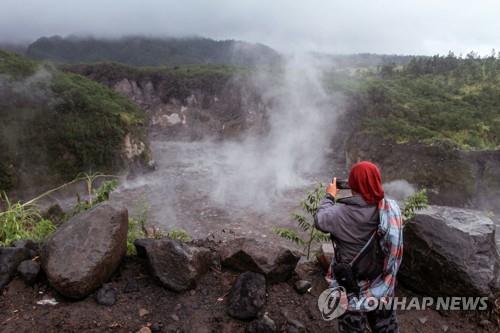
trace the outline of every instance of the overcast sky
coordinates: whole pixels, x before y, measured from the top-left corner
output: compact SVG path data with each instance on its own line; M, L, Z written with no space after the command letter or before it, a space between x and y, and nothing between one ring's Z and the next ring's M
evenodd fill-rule
M427 54L446 53L451 50L458 54L475 50L482 54L489 54L492 48L500 50L500 0L291 0L65 0L0 0L0 41L5 42L21 41L28 42L43 36L76 34L111 37L125 35L181 36L196 35L222 39L237 39L264 43L281 51L310 50L334 53L354 53L361 52L411 54Z

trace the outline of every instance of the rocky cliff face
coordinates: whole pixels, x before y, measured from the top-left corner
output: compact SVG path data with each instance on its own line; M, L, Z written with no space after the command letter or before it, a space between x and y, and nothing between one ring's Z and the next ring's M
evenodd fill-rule
M149 120L149 128L153 136L161 136L168 139L178 139L197 140L205 138L216 138L235 137L248 130L262 131L265 127L265 113L269 102L264 99L248 74L234 71L227 67L224 72L209 68L206 72L187 71L180 74L175 68L168 70L157 69L153 71L124 67L113 64L100 64L98 65L87 65L71 66L68 70L84 75L106 85L132 101L147 113Z
M399 144L361 133L350 137L346 146L346 153L348 166L359 160L369 159L381 166L385 182L403 178L411 183L427 189L431 202L442 205L469 207L480 209L498 210L500 203L499 193L500 189L500 151L462 151L451 146L441 145L427 145L412 143Z
M258 97L250 92L242 81L229 82L218 91L209 92L198 89L189 89L189 96L170 97L166 100L162 99L162 90L167 83L161 82L155 86L151 81L137 81L124 78L112 85L112 89L129 98L142 108L148 112L150 128L154 134L158 134L173 138L201 139L210 136L219 137L236 136L245 130L253 127L257 128L263 124L265 107Z

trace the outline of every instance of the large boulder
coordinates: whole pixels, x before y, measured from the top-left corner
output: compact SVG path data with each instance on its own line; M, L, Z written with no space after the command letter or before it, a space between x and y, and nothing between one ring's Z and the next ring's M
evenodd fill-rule
M30 253L28 249L20 247L0 247L0 289L7 285L11 280L15 274L18 267L21 262L30 258Z
M167 288L174 291L179 292L195 288L198 278L208 271L213 259L212 252L206 248L186 244L179 241L166 238L160 239L144 239L136 240L135 243L138 255L147 259L148 265L152 274Z
M226 243L222 246L222 250L220 251L221 261L224 266L240 271L250 271L264 274L269 282L274 283L286 281L290 278L300 258L298 254L291 250L281 246L271 243L258 241L254 239L244 238L237 238Z
M499 253L495 243L495 224L487 215L479 211L439 206L431 206L417 214L415 218L407 223L404 230L405 246L403 262L399 274L399 279L405 286L423 294L431 296L494 296L498 291L500 260Z
M227 309L227 313L232 317L239 319L247 320L256 318L265 305L266 297L266 279L262 274L251 272L245 272L240 274L233 286L228 297Z
M65 296L77 299L85 297L106 282L117 268L126 253L128 225L128 211L124 208L116 207L109 203L104 203L74 217L60 227L46 243L41 253L42 267L46 274L49 282L58 292Z

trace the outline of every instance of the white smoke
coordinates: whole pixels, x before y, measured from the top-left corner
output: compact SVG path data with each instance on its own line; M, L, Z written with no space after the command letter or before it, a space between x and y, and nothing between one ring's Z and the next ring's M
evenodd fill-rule
M0 103L12 104L21 103L24 105L37 105L48 102L53 96L50 87L53 75L51 69L45 65L43 66L39 66L34 73L24 78L17 79L9 75L0 74Z
M383 185L385 193L387 196L398 201L403 201L416 192L416 187L411 184L405 180L394 180Z
M131 203L144 198L149 207L148 221L167 230L175 226L183 228L192 234L202 236L217 229L229 226L235 230L255 230L249 225L261 218L260 230L265 230L266 226L275 225L275 220L286 221L304 195L304 189L309 188L316 180L325 179L325 170L332 171L328 155L335 124L337 99L325 89L322 76L324 69L322 64L314 62L308 56L296 56L288 59L283 68L257 71L253 74L251 89L257 89L256 95L261 95L267 108L267 125L258 130L245 132L241 140L224 141L210 140L189 142L177 141L152 141L153 154L157 163L157 170L133 180L128 180L114 196L115 200ZM133 213L135 204L128 204Z
M210 198L223 205L230 203L240 206L251 206L255 208L267 208L273 200L282 196L286 191L303 187L311 181L306 177L322 168L326 151L330 145L337 113L332 96L325 90L321 75L323 70L321 64L313 61L309 55L289 57L281 71L259 71L254 75L255 86L271 106L268 112L269 132L262 137L252 136L248 137L241 142L228 142L221 144L220 151L210 164L212 168L212 177L216 182Z

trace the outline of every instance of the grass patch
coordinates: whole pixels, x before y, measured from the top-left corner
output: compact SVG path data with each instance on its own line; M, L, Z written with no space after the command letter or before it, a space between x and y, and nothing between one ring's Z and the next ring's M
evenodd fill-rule
M30 239L34 241L43 241L56 230L56 226L49 220L42 217L39 210L35 205L31 204L11 203L5 192L1 197L6 209L0 213L0 246L8 246L16 241L24 239Z

